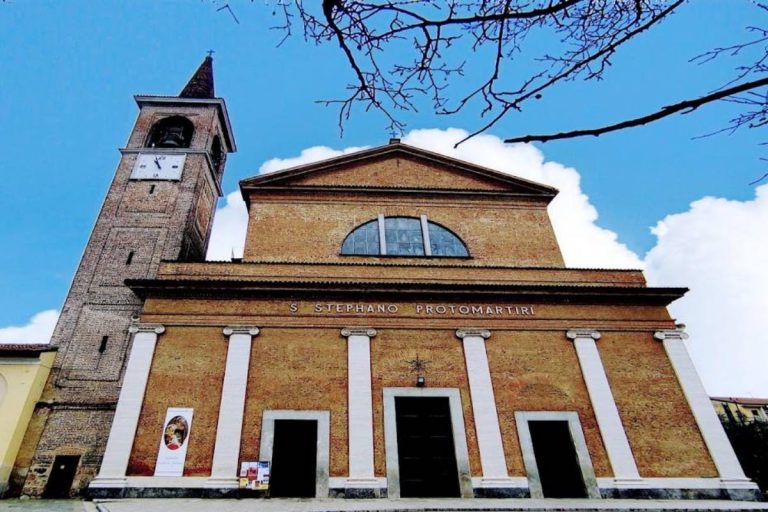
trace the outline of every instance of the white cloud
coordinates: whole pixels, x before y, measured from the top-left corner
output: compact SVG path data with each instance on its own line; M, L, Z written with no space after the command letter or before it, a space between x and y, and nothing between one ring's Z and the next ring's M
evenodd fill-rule
M216 210L206 259L210 261L230 261L232 256L242 257L248 220L246 205L239 191L227 193L225 205Z
M687 212L667 216L652 229L659 241L643 260L618 241L617 234L598 225L598 212L580 186L580 175L576 170L556 162L546 162L542 152L531 145L506 145L498 137L482 134L454 149L453 144L467 135L464 130L412 130L402 142L559 188L560 193L550 206L551 218L567 265L572 267L645 268L649 284L655 286L689 286L692 292L671 306L671 312L687 325L691 337L690 350L707 389L711 394L768 396L768 373L764 368L768 353L768 240L763 231L768 222L768 185L758 188L755 200L741 202L707 197L691 204ZM212 259L229 259L234 246L236 256L241 255L247 217L245 206L238 192L228 194L226 205L218 210L208 257ZM324 146L303 150L298 157L270 160L261 166L259 173L271 172L356 151L364 148L331 149Z
M467 132L459 129L440 130L436 129L413 130L403 139L404 143L423 148L557 188L560 192L549 207L550 216L567 265L575 267L608 268L642 268L642 261L623 244L619 242L616 233L597 226L598 212L590 203L589 199L580 188L580 175L576 170L556 162L546 162L543 153L532 145L519 144L511 145L503 143L502 139L491 135L479 135L463 143L457 149L453 147L456 142L467 136Z
M58 310L46 310L34 315L26 325L20 326L12 326L0 328L0 344L38 343L45 344L49 343L50 339L59 316Z
M315 146L303 150L298 157L284 158L274 158L262 164L259 170L259 174L264 174L286 169L306 164L360 151L368 147L349 147L341 150L337 150L324 146Z
M757 188L755 199L750 201L733 201L720 198L706 197L692 203L686 212L666 216L651 230L657 237L657 244L646 256L646 274L652 286L686 286L691 290L684 298L672 304L670 311L685 324L690 335L689 349L708 391L714 395L741 395L768 396L768 372L765 365L768 360L768 237L764 234L768 221L768 184Z

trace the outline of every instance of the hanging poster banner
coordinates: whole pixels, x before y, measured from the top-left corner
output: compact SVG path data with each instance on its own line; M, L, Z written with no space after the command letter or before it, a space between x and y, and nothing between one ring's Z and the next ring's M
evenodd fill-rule
M271 464L267 461L260 461L256 462L242 462L240 472L240 488L252 490L268 490L269 486L269 466Z
M160 444L154 476L183 476L183 472L192 421L193 408L168 408L160 441Z

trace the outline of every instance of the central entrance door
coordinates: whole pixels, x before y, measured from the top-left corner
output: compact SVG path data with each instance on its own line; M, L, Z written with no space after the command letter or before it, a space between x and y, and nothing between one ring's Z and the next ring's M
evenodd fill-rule
M270 497L315 497L316 491L317 456L317 421L311 420L274 420L274 436L272 452L272 462L270 474Z
M459 481L450 413L449 399L445 397L395 397L396 425L397 435L400 490L402 497L460 497Z

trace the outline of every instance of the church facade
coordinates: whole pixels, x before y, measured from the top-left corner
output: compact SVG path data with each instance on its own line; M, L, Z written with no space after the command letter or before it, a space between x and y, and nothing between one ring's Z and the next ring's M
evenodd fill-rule
M236 149L223 100L214 97L210 57L178 97L137 96L140 112L56 331L57 362L25 442L38 446L28 460L17 460L16 476L24 494L44 494L58 457L79 456L70 481L73 494L84 488L92 496L227 496L239 494L310 497L444 497L697 498L757 499L759 490L743 473L682 342L686 337L665 308L686 289L648 287L640 271L566 268L546 210L556 189L392 141L388 145L245 180L239 184L250 214L243 258L228 262L206 262L204 256L226 153Z

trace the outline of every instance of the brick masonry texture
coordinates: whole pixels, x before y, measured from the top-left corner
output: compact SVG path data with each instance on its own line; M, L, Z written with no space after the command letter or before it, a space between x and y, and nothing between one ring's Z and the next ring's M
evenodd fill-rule
M12 492L19 493L22 484L24 494L39 495L43 492L54 456L63 453L82 456L73 489L81 490L96 473L102 456L119 391L130 342L127 330L132 317L140 313L142 302L123 282L128 278L152 278L156 273L162 260L202 259L210 232L216 179L210 168L206 152L221 129L215 105L143 105L120 161L69 291L51 341L59 350L23 449L15 465ZM153 151L144 147L149 131L156 121L171 115L186 115L196 127L180 181L131 181L130 177L139 151Z
M466 370L461 342L451 330L381 329L372 342L371 349L372 382L374 413L374 430L375 466L376 476L386 477L384 444L383 387L414 387L416 378L408 362L417 358L427 361L424 374L430 387L458 388L460 390L470 463L471 474L477 475L481 473L479 455L476 438Z
M717 472L705 446L662 344L653 338L650 333L606 332L597 343L610 384L641 475L645 477L716 477Z
M476 176L472 176L444 167L440 168L408 156L390 158L378 158L373 161L338 167L329 172L315 174L293 180L294 185L311 186L358 186L362 184L374 186L405 188L471 190L504 191L509 190L509 186L500 184L497 180Z
M613 475L611 470L582 376L574 347L562 331L498 331L494 330L486 345L507 461L508 468L512 475L525 476L521 451L518 441L514 415L515 411L577 411L597 477Z
M220 328L196 328L174 327L169 329L159 338L156 348L133 449L129 462L128 475L151 476L154 472L157 455L161 440L167 408L171 407L194 408L194 414L189 436L189 441L184 476L206 476L210 473L227 349L226 340Z
M330 411L330 476L345 476L348 470L347 443L348 445L346 392L347 386L346 339L341 337L339 329L291 329L276 328L263 330L253 341L248 381L241 449L241 461L258 461L263 411L268 409L317 410Z
M455 337L455 330L469 325L490 328L493 334L486 344L509 475L525 476L514 417L514 411L577 411L597 476L612 475L572 342L564 334L571 327L587 325L604 332L598 344L642 476L714 476L713 467L661 344L652 339L652 331L674 327L664 306L534 304L536 317L521 319L493 319L482 315L443 318L414 313L419 302L384 302L398 307L398 314L317 314L315 307L339 303L377 305L383 302L353 296L339 301L291 299L149 299L142 320L166 325L171 334L177 325L258 325L262 331L253 341L240 460L257 460L263 411L269 409L325 410L331 411L331 476L347 475L346 387L346 339L340 336L340 328L352 325L376 327L379 333L371 340L374 418L375 475L385 477L382 394L384 387L414 387L415 377L407 362L418 357L429 361L426 372L428 387L451 387L460 389L472 474L480 475L479 458L461 340ZM178 374L194 385L194 373L182 368L195 368L204 363L218 368L226 355L189 351L179 362ZM174 405L166 392L149 389L146 398L167 400L151 407L161 410ZM147 444L157 452L160 417L146 439L137 439L136 446ZM215 331L210 331L208 343L220 343ZM188 330L189 341L202 338ZM482 303L492 308L504 302ZM442 302L457 307L462 302ZM186 358L200 358L185 364ZM202 451L212 452L212 444ZM162 334L158 346L164 343Z
M514 187L434 163L394 157L294 179L292 185L313 187L312 190L277 193L252 192L249 229L244 255L244 260L344 260L339 255L341 244L348 233L357 226L382 214L386 216L416 216L427 213L429 219L450 228L467 244L470 254L487 265L508 264L519 266L563 266L563 261L546 210L549 199L524 196L499 198L493 195L456 196L447 198L426 194L408 197L393 191L378 191L375 196L324 190L328 186L387 187L452 190L457 192L479 191L514 192ZM282 237L273 237L273 233L283 233Z

